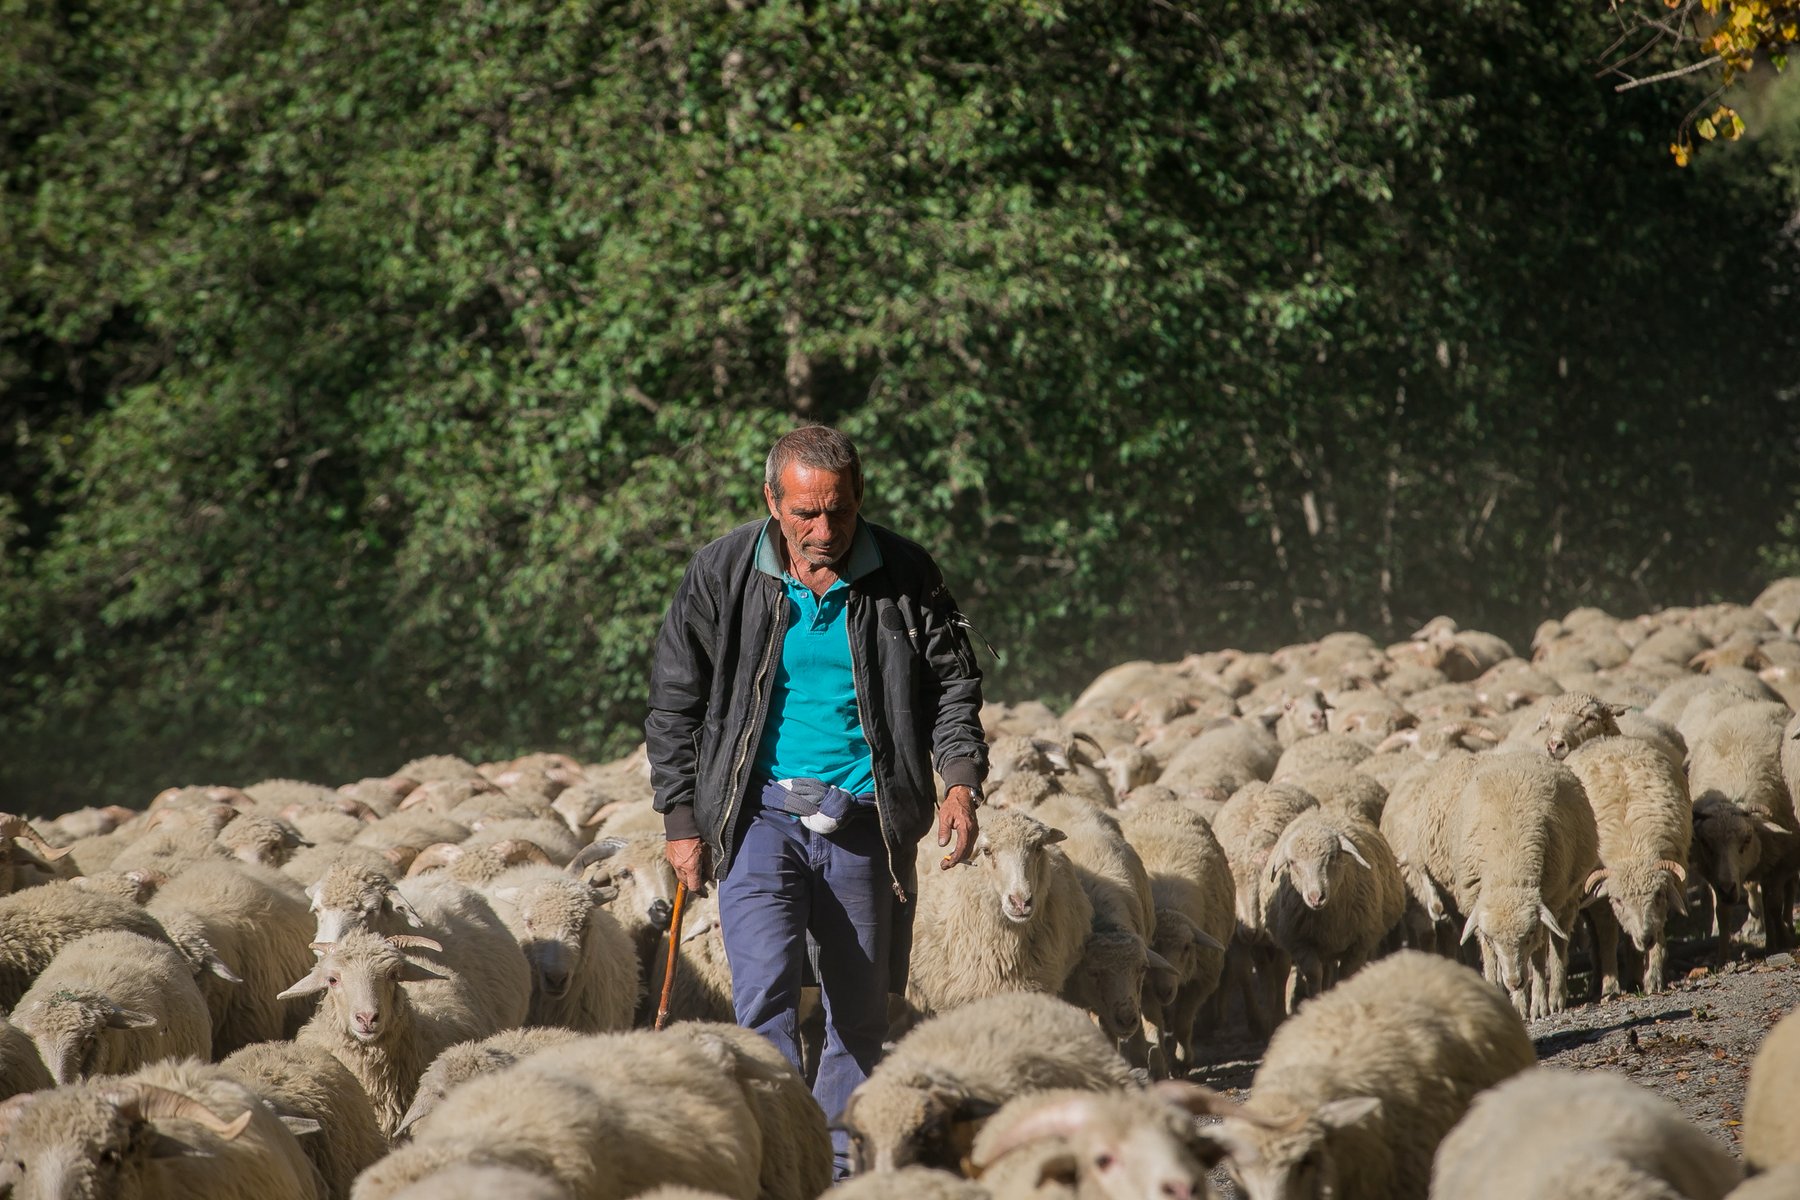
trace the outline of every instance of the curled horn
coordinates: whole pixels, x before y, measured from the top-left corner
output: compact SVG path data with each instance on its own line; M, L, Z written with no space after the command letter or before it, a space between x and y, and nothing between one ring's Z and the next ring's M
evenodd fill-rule
M129 1119L146 1121L161 1118L189 1120L208 1129L228 1141L237 1138L251 1122L254 1110L247 1109L232 1121L226 1121L197 1099L159 1086L143 1083L133 1083L124 1088L107 1092L106 1097Z
M1496 743L1500 742L1500 736L1493 730L1470 721L1452 722L1444 731L1490 743Z
M501 861L510 866L528 863L550 866L556 865L546 851L535 843L525 839L504 839L493 844L492 849L500 853Z
M415 948L421 948L439 952L443 950L442 944L436 940L431 938L417 935L402 935L398 934L388 936L383 939L390 945L400 949Z
M1104 758L1106 751L1097 740L1085 731L1076 731L1071 736L1071 743L1085 741L1099 754Z
M1407 729L1394 732L1380 742L1374 749L1377 754L1388 753L1416 745L1419 737L1417 729Z
M1662 869L1667 871L1674 877L1677 882L1685 884L1687 875L1686 866L1673 860L1659 860L1657 865Z
M238 788L226 786L208 787L205 791L207 799L219 803L225 804L237 809L247 809L254 808L255 802L249 795Z
M1611 871L1607 868L1602 867L1591 872L1584 883L1583 894L1591 895L1600 884L1610 877Z
M41 857L49 861L55 861L69 853L70 847L57 848L52 846L39 835L24 818L9 814L0 814L0 838L21 838L31 843Z
M604 838L581 849L565 868L566 873L579 877L589 867L611 857L627 847L628 842L618 838Z
M629 807L632 802L626 801L613 801L602 805L598 808L586 819L581 823L585 827L591 827L599 824L615 813Z
M431 870L450 865L460 860L465 853L461 847L453 843L439 842L428 846L418 853L406 871L406 877L410 878Z
M334 803L335 809L347 816L351 816L364 823L373 823L380 819L379 815L368 805L360 800L345 796Z
M415 847L400 845L386 848L381 852L382 856L397 869L405 869L415 860L419 852Z
M977 1177L994 1163L1021 1146L1052 1137L1066 1138L1072 1136L1093 1118L1098 1097L1092 1094L1081 1094L1047 1104L1006 1128L987 1148L981 1163L976 1164Z

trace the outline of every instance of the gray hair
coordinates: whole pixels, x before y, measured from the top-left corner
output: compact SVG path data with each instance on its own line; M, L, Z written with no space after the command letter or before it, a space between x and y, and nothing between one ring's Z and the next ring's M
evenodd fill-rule
M794 430L780 438L769 451L765 467L765 485L777 502L782 496L781 476L788 466L795 463L818 470L850 474L859 500L863 489L863 480L858 452L849 438L837 430L821 425L808 425Z

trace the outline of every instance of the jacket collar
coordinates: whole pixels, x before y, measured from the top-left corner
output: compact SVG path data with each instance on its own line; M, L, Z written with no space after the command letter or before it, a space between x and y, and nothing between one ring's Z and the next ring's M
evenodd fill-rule
M853 583L883 565L882 555L868 523L859 516L856 533L846 562L845 581ZM758 570L779 580L785 575L775 541L780 535L775 521L772 517L767 519L759 539L755 555L755 564Z

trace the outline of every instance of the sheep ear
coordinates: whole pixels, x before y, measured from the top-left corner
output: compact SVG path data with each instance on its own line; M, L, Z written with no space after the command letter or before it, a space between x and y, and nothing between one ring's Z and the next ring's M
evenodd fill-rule
M1688 910L1685 898L1685 888L1672 877L1665 879L1665 889L1668 894L1668 900L1683 916L1687 915Z
M153 1015L134 1010L125 1009L114 1006L109 1011L105 1024L108 1028L121 1029L139 1029L155 1027L158 1023L158 1018Z
M1607 712L1615 719L1632 711L1632 706L1625 704L1609 704L1605 706Z
M434 971L415 961L407 959L400 971L398 977L402 982L420 982L430 980L443 980L451 977L444 974Z
M324 990L327 986L322 964L315 966L312 971L287 989L277 994L277 999L291 999L313 994Z
M1339 834L1339 849L1348 854L1366 869L1372 870L1372 866L1347 835Z
M1067 751L1063 746L1046 742L1037 744L1054 771L1067 772L1070 768L1070 759Z
M245 981L226 963L214 952L209 952L205 961L206 968L214 975L228 982L236 984L241 984Z
M521 889L515 885L498 889L493 893L494 897L504 903L513 904L517 902Z
M297 1137L310 1135L319 1133L323 1127L319 1121L303 1117L282 1115L278 1118L288 1130Z
M1226 951L1226 946L1207 932L1195 926L1191 932L1192 940L1201 947L1208 949L1222 952Z
M425 929L425 924L410 904L395 888L390 888L385 895L385 903L392 912L406 920L409 926L416 929Z
M1561 941L1568 942L1569 936L1558 924L1553 913L1546 904L1540 902L1539 913L1541 921L1550 932Z
M1534 731L1540 732L1545 730L1548 726L1550 718L1547 712L1540 720L1536 726Z
M1328 1128L1339 1129L1353 1125L1371 1116L1382 1107L1381 1099L1374 1097L1362 1096L1340 1099L1326 1103L1315 1111L1314 1117Z
M1068 834L1062 830L1047 826L1041 845L1050 845L1066 841Z

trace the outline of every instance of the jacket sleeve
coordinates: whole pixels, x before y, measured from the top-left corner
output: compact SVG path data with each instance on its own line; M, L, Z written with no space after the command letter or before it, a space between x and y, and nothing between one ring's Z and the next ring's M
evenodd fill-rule
M665 833L670 839L700 836L693 810L700 740L712 685L717 609L698 564L690 564L662 624L655 644L650 684L649 712L645 727L646 747L651 769L655 810L665 815Z
M986 777L988 765L986 740L979 720L982 675L961 622L963 616L935 564L929 564L926 574L927 593L922 603L926 654L938 691L932 738L933 765L947 786L979 787Z

